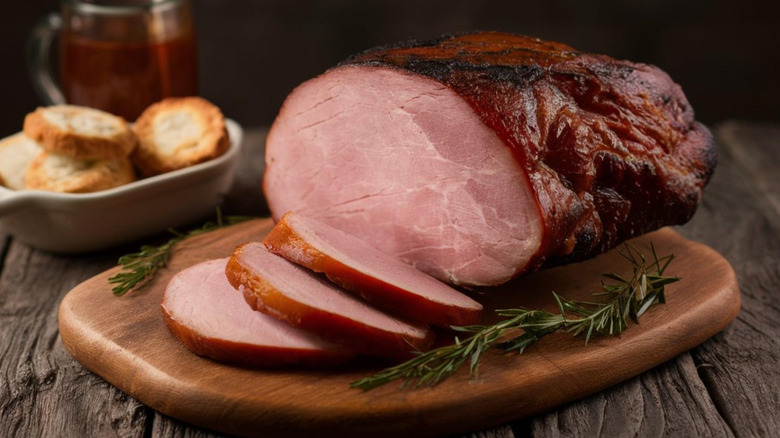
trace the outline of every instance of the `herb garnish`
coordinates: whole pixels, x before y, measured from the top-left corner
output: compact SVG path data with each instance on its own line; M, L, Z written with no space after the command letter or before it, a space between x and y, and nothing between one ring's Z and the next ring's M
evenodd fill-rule
M471 375L477 375L480 356L487 350L493 347L501 348L506 352L516 351L520 354L543 337L557 331L571 332L575 336L585 335L585 344L589 342L592 336L619 335L628 327L629 319L635 323L654 304L665 303L664 290L665 285L678 281L679 277L662 275L674 257L674 254L659 258L651 243L652 262L648 263L644 255L630 244L625 244L625 251L618 251L632 266L633 274L627 278L611 273L601 275L612 281L608 284L602 280L601 291L593 295L609 296L606 302L576 301L567 299L553 292L559 313L521 308L496 310L498 315L509 318L493 325L453 326L452 330L474 334L463 340L456 339L454 344L425 352L408 361L351 383L352 387L368 390L401 379L405 380L401 387L434 386L451 375L468 361Z
M147 245L141 246L139 252L125 255L119 258L118 264L123 267L121 271L108 279L109 284L116 284L112 289L115 296L120 296L148 282L159 269L166 266L174 246L187 238L252 219L248 216L229 216L223 217L221 209L217 208L217 215L216 222L208 222L199 228L182 233L172 229L167 230L175 236L160 246Z

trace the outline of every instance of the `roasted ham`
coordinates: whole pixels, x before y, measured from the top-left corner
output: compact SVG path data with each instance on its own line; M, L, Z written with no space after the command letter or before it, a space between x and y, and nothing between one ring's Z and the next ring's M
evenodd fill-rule
M694 113L679 86L657 67L580 52L566 45L528 37L489 32L446 37L434 41L405 43L366 51L296 88L285 102L268 136L264 190L275 220L289 210L308 215L352 235L444 281L464 285L496 285L543 266L574 261L608 250L624 240L666 225L684 223L693 215L717 158L710 132L694 119Z

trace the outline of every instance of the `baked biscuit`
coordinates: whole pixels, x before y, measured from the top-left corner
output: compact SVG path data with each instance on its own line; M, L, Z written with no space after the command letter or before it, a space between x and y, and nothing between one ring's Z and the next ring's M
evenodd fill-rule
M0 141L0 184L14 190L20 190L24 189L24 180L25 174L31 162L41 151L40 146L33 140L28 137L23 133L19 133Z
M29 189L68 193L83 193L94 192L108 189L135 181L135 172L128 158L121 158L117 160L78 160L65 156L43 151L31 163L25 176L25 187Z
M155 175L197 164L220 156L229 148L229 141L224 118L218 107L201 98L194 97L168 98L150 106L140 116L133 127L139 143L131 158L143 176Z
M26 116L24 124L24 132L31 138L39 142L46 151L80 160L115 160L129 156L137 144L135 136L123 118L95 109L69 105L57 105L59 106L41 107Z

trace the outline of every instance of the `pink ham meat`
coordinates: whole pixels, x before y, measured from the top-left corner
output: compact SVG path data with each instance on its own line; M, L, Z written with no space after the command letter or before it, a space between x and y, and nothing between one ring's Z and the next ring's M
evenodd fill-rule
M162 302L163 316L170 330L193 353L221 361L256 366L266 366L286 364L321 365L333 365L342 363L354 357L355 353L341 346L324 341L314 335L291 327L283 322L253 310L244 300L242 295L229 284L225 275L226 258L201 263L184 270L173 277L166 288Z
M486 284L502 282L511 277L517 266L526 265L541 243L541 224L536 206L524 175L499 137L479 120L463 99L437 81L395 69L368 67L335 69L298 87L286 101L268 136L264 188L273 217L278 220L287 210L309 215L353 235L435 277L454 284Z
M605 251L625 240L667 225L685 223L693 215L716 163L715 146L708 129L694 120L694 113L679 86L657 67L580 52L566 45L523 36L484 32L420 42L416 41L367 50L295 89L287 98L267 137L264 189L274 220L290 210L311 217L348 233L444 281L464 285L496 285L541 267L576 261Z
M288 211L262 241L270 251L316 272L325 273L330 280L346 289L357 293L366 300L391 313L426 323L443 326L477 324L481 317L482 305L454 289L409 265L370 246L365 242L316 220Z
M410 358L415 351L424 351L432 345L434 335L428 327L418 323L407 322L391 316L350 295L336 286L320 278L308 270L272 253L261 243L246 243L236 248L227 265L226 272L229 283L243 292L246 301L255 309L287 322L293 326L315 333L325 339L342 344L361 353L377 356L396 358Z

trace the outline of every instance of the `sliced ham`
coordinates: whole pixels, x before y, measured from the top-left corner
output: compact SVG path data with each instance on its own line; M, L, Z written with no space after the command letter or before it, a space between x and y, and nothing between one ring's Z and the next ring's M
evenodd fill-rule
M261 243L247 243L238 247L228 261L226 272L230 284L242 291L247 302L255 309L285 321L293 326L315 333L325 339L342 344L361 353L377 356L396 358L409 358L414 352L427 350L433 342L433 333L428 327L419 323L407 322L384 313L316 275L310 271L272 253Z
M372 247L363 241L314 219L288 211L265 238L263 242L270 251L316 272L325 273L330 280L348 290L358 294L366 300L391 313L426 323L443 326L477 324L480 320L482 305L460 292L405 263Z
M366 50L295 89L287 98L267 137L264 189L273 217L278 220L287 210L310 216L348 233L444 281L464 285L496 285L543 266L571 262L603 252L625 240L666 225L684 223L693 215L716 163L715 143L706 127L695 121L694 113L680 87L657 67L580 52L566 45L523 36L486 32L415 41Z
M201 263L184 270L173 277L166 288L162 302L162 307L164 318L171 332L193 353L221 361L256 366L266 366L286 364L321 365L332 365L342 363L354 357L355 353L341 346L323 340L314 335L292 327L285 323L254 310L246 303L241 293L232 287L225 276L226 259L218 259Z

